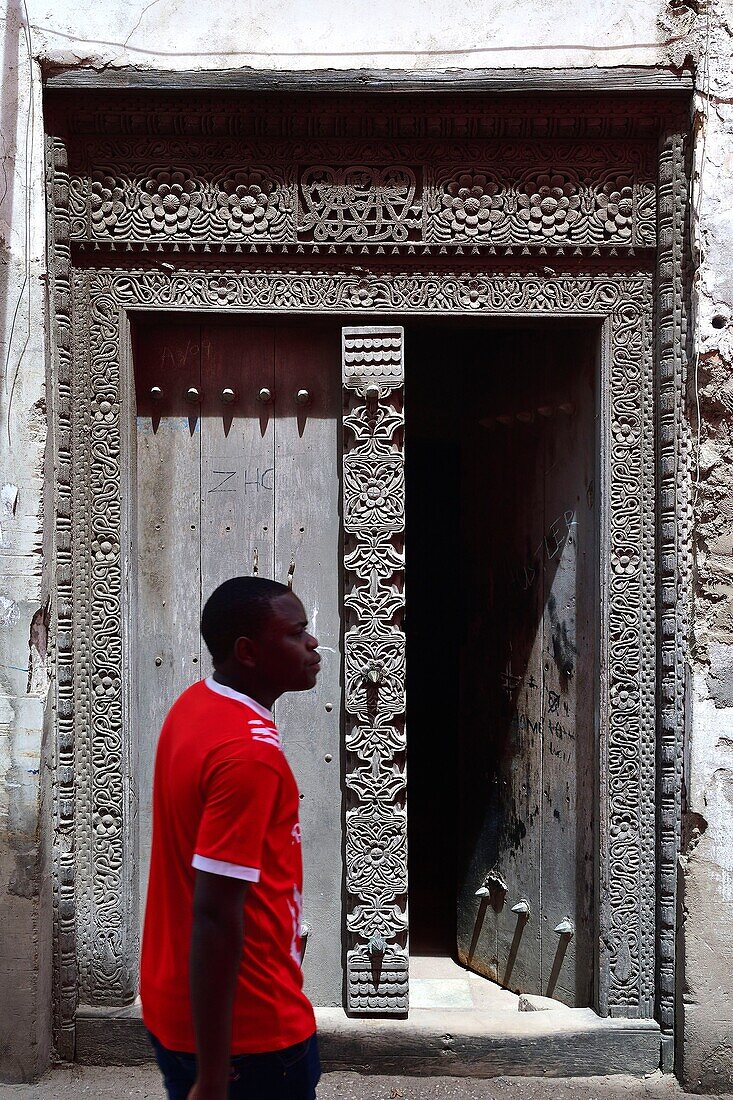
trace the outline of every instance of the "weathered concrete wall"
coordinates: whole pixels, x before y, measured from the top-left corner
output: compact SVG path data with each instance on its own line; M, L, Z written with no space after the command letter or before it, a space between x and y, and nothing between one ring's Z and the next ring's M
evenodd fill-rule
M701 12L697 30L698 41L696 165L693 202L697 272L694 290L694 337L696 357L692 388L693 411L699 413L695 501L695 602L691 643L692 688L680 902L683 915L681 934L684 962L680 970L683 1010L680 1017L679 1065L687 1088L703 1091L729 1091L733 1083L733 421L733 218L731 211L731 180L733 172L733 9L729 3L714 3Z
M733 1084L733 683L733 442L730 426L733 401L733 232L729 195L732 164L731 0L596 0L572 7L563 0L419 0L409 5L380 0L293 0L267 6L233 0L196 8L174 0L58 0L51 6L36 0L2 0L5 13L0 138L0 229L2 248L0 275L0 557L0 966L0 1077L30 1075L47 1058L49 1027L49 880L45 860L51 808L44 801L44 727L49 726L44 607L52 595L50 524L44 525L44 463L49 453L46 413L46 287L44 263L41 66L125 67L184 70L250 67L266 69L387 68L408 69L691 65L697 74L696 187L693 230L698 256L694 330L701 412L693 638L686 847L681 868L685 955L682 1069L689 1084L703 1089Z
M48 692L46 606L48 582L44 572L49 559L44 542L44 482L46 445L45 236L40 152L42 141L39 73L30 56L18 9L9 9L4 27L3 82L0 98L0 132L2 169L0 176L0 349L2 368L0 391L0 808L0 1071L4 1078L22 1080L46 1067L50 1048L50 878L47 857L50 820L46 795L49 773L44 756L44 730Z
M181 70L249 67L266 69L371 68L415 69L536 66L563 67L665 63L667 50L683 38L691 21L684 2L668 5L660 0L630 0L616 5L609 0L593 0L573 10L559 0L456 0L443 4L428 0L399 5L390 0L351 0L346 7L340 0L284 0L277 7L223 0L208 8L186 7L178 0L79 2L59 1L52 9L28 0L35 44L44 57L62 64L131 66Z

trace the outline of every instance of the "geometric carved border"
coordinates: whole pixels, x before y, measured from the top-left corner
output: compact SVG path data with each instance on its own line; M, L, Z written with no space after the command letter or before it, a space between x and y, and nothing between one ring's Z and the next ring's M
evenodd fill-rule
M124 411L119 379L124 312L141 309L190 310L280 310L295 312L440 313L506 316L579 316L603 320L610 353L601 386L608 398L606 447L606 555L603 565L603 624L607 673L601 695L600 1012L628 1016L649 1016L653 1012L655 953L655 598L652 286L650 274L553 277L544 273L486 274L401 272L382 275L201 269L166 273L156 270L76 269L73 280L75 336L74 468L78 497L74 534L77 605L75 609L77 738L76 833L77 857L77 940L80 994L85 1003L125 1002L134 997L137 931L129 909L132 896L131 805L123 739L123 565L121 434Z
M657 519L659 531L658 610L658 776L657 1004L656 1014L670 1048L673 1042L676 994L677 881L681 834L686 667L690 621L692 501L692 452L687 405L689 334L688 330L689 238L688 136L672 123L663 130L659 146L657 283L656 312L657 441L659 476ZM672 1049L662 1068L673 1071Z

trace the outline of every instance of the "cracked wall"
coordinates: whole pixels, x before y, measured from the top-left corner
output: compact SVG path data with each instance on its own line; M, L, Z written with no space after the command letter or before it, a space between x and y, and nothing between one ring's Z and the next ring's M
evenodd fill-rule
M696 156L693 201L693 232L697 269L694 287L694 337L696 358L691 383L691 400L697 459L694 474L694 609L691 640L691 713L686 773L686 798L680 883L682 965L679 970L681 999L679 1057L682 1076L688 1088L701 1091L730 1091L733 1086L733 771L733 221L730 195L733 170L733 7L716 3L700 8L697 30Z
M49 681L44 633L48 595L49 533L44 522L46 496L53 479L47 477L46 357L45 228L40 153L42 147L41 102L38 67L30 59L19 8L9 4L3 25L3 81L0 103L0 343L2 374L0 386L0 931L0 1073L7 1080L23 1080L45 1068L50 1052L51 968L48 767L45 752Z
M3 0L4 59L0 119L0 478L0 927L7 931L0 944L0 1077L31 1076L49 1057L50 881L46 863L50 824L44 730L50 728L48 677L53 670L53 637L46 637L53 610L52 542L53 468L46 409L47 333L41 72L63 67L180 70L386 68L396 69L585 68L634 65L691 68L695 74L695 186L692 233L696 254L693 331L696 364L690 398L692 417L700 416L696 453L694 614L690 647L690 710L683 853L680 866L683 963L681 970L680 1066L689 1085L701 1089L733 1085L733 905L733 294L733 224L729 191L733 164L730 0L594 0L570 10L564 0L417 0L408 6L388 0L353 0L346 20L341 0L285 0L275 8L222 0L211 8L192 8L176 0L58 0L52 7L35 0Z

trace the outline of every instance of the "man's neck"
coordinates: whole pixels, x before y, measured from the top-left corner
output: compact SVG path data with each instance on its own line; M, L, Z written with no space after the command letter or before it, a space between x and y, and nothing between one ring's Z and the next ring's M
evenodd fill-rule
M218 683L250 698L267 710L271 711L276 700L277 696L265 687L247 681L242 677L222 669L216 669L213 674L213 679Z

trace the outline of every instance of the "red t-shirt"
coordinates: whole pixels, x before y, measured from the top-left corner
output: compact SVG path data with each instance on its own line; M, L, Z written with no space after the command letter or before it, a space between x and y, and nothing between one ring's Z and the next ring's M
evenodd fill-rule
M141 995L145 1025L168 1050L196 1051L189 993L189 954L193 915L193 894L196 869L250 881L245 908L245 939L233 1011L232 1054L259 1053L282 1049L307 1039L316 1029L312 1006L303 992L300 953L302 869L298 790L270 712L245 696L210 679L193 685L175 702L164 723L158 745L154 778L152 852L141 959Z

